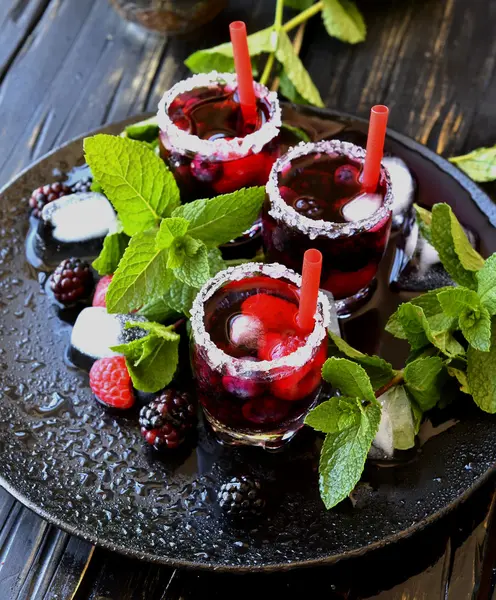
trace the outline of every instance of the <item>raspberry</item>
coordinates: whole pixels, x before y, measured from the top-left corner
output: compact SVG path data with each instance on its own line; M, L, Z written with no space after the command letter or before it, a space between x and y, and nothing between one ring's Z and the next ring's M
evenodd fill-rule
M261 485L259 481L243 475L240 477L234 477L228 482L223 484L220 488L217 497L218 503L221 509L229 516L244 519L255 517L261 515L265 506L265 501L262 495Z
M320 204L318 200L310 196L301 196L293 202L293 206L296 211L303 216L312 219L322 219L324 215L324 209Z
M101 278L97 284L93 298L92 305L94 307L106 307L106 293L114 275L106 275Z
M81 300L88 298L93 285L93 277L89 264L78 258L69 258L62 261L50 278L50 287L56 299L64 305L69 305Z
M148 443L158 449L165 448L173 449L179 446L184 440L188 431L192 429L196 419L196 409L188 393L171 389L167 389L159 395L156 399L141 409L139 421L142 435Z
M298 309L296 305L288 301L278 297L263 293L259 293L249 297L242 303L241 308L243 315L247 315L257 317L262 323L266 331L274 330L280 332L287 330L294 331L297 327L295 319Z
M29 201L29 206L31 207L33 216L39 218L45 205L64 196L69 195L73 193L71 188L60 182L56 182L51 184L39 187L33 191Z
M131 379L127 369L124 357L120 356L99 359L93 365L90 371L90 386L97 399L105 405L110 407L124 410L133 406L135 399Z

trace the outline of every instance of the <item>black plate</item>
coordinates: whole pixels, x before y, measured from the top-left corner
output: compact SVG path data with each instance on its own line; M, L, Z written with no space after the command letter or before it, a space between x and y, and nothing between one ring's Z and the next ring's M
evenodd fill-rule
M82 146L80 138L49 155L23 173L1 192L0 298L2 347L0 354L0 483L15 497L50 522L93 543L141 559L183 567L239 571L272 570L328 563L382 546L421 529L455 507L488 478L496 462L496 419L469 409L460 423L427 442L414 461L392 469L370 464L355 497L355 507L348 500L330 512L324 509L317 490L318 439L309 431L302 432L288 450L278 455L268 455L259 450L224 450L200 426L197 442L161 461L143 448L135 418L116 418L94 403L87 385L87 376L64 365L63 354L71 332L42 293L36 275L24 259L24 242L27 226L27 198L31 190L82 163ZM496 251L496 209L487 196L455 167L408 138L391 132L387 149L405 159L415 172L419 183L419 199L427 205L440 200L452 204L462 221L478 233L483 254ZM254 527L235 527L219 514L213 501L218 483L238 471L253 472L263 478L270 495L269 515ZM381 336L385 318L402 296L388 291L385 278L391 256L389 252L379 289L367 310L345 324L345 333L368 350L378 347L386 357L398 357L397 346ZM323 134L352 138L364 131L364 122L331 112L306 110L298 114L288 108L294 122L303 119L316 138ZM122 129L123 123L105 129L116 134Z

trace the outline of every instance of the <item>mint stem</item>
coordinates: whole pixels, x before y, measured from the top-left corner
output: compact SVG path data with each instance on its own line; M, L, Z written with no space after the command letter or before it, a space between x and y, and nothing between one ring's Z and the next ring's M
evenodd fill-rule
M275 55L274 53L270 53L267 60L264 70L260 78L260 83L263 85L267 85L268 80L270 76L274 63L275 59Z
M285 32L288 32L295 28L319 12L321 12L324 6L324 1L320 1L313 5L309 8L303 11L295 17L283 25L282 28Z
M177 332L178 329L185 323L187 319L184 317L176 321L171 327L171 329L175 330Z
M375 393L376 398L378 398L388 390L396 385L403 383L404 379L403 370L399 371L398 371L391 381L386 384L377 390Z

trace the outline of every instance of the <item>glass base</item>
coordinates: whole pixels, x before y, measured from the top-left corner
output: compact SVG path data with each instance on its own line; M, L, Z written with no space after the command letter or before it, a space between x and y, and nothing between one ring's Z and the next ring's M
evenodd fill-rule
M303 426L303 419L293 424L290 428L286 428L270 432L266 432L250 433L232 429L221 423L203 408L205 417L215 434L218 442L224 445L237 446L257 446L269 451L278 451L290 441Z
M369 285L363 288L353 295L349 297L335 301L335 307L339 318L344 318L348 317L359 309L368 302L370 298L377 288L377 281L374 279Z

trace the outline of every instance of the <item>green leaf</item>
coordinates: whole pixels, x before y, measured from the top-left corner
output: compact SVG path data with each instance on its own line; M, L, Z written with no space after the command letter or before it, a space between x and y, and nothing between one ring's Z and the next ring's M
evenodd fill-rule
M159 132L159 127L156 115L150 118L128 126L124 129L124 136L136 140L149 143L153 143L157 140Z
M163 297L157 297L147 302L138 312L138 314L144 316L149 320L161 323L177 315L179 311L173 310L165 301Z
M492 325L491 348L489 352L482 352L469 345L467 353L467 374L468 386L477 405L486 412L491 413L496 413L496 319L493 319Z
M392 441L392 448L387 448L390 453L393 449L402 450L407 450L415 446L416 425L411 403L407 394L404 386L398 385L392 387L379 397L378 399L382 407L381 421L377 438L381 435L381 428L385 438ZM383 444L378 444L381 448Z
M290 101L296 104L303 105L311 105L297 90L292 82L284 71L282 71L279 81L280 85L279 90L280 94L284 96ZM303 141L311 141L305 133L305 136L309 139L305 140L302 136ZM283 129L285 126L283 123ZM299 130L300 132L303 130Z
M180 206L174 210L173 217L181 217L190 221L188 233L191 237L196 238L205 243L208 248L216 247L238 237L250 227L258 216L262 207L265 195L264 187L252 187L250 188L243 188L235 192L208 199L197 200Z
M369 356L353 348L344 340L331 332L328 333L331 340L329 351L335 357L348 358L359 364L363 367L370 379L373 389L377 389L388 383L394 376L395 372L391 364L377 356Z
M339 396L324 402L313 409L309 412L305 419L305 424L318 431L326 433L336 433L357 424L359 420L361 412L361 407L359 401L355 398Z
M443 369L444 367L442 359L438 357L427 357L418 359L408 364L404 370L404 375L405 383L409 393L413 396L420 408L424 411L430 410L436 405L440 398L440 390L442 386L444 376Z
M442 291L438 295L439 302L444 312L450 317L457 318L463 335L472 346L482 351L489 351L491 334L491 319L488 311L482 306L478 295L475 291L461 287L457 287Z
M321 496L327 509L331 508L348 496L358 482L362 474L366 458L378 429L381 416L381 409L378 403L373 403L360 412L357 423L339 432L327 434L322 448L319 467L319 486Z
M119 264L106 295L107 309L110 313L128 313L140 308L146 304L150 298L155 298L161 295L167 288L173 277L172 272L167 269L167 251L156 249L156 231L152 230L133 236Z
M219 272L227 268L226 264L222 257L221 251L216 248L208 250L208 260L210 273L210 277L214 276Z
M117 268L120 261L129 243L130 238L122 232L116 232L107 235L104 240L103 247L98 257L92 263L93 268L101 275L106 275L113 274Z
M207 248L203 243L188 236L185 236L185 249L184 260L179 268L174 270L175 276L184 283L194 288L200 288L210 277L210 273Z
M371 402L376 402L375 395L369 378L363 367L347 359L330 357L325 363L322 370L322 375L324 379L338 389L346 396L357 398Z
M463 393L471 395L470 387L469 386L466 372L460 369L451 366L447 366L447 371L450 376L457 379L457 380L460 385L460 389Z
M491 315L496 315L496 252L486 260L484 265L481 270L476 273L476 276L478 285L477 290L481 302Z
M414 306L418 306L423 310L433 334L445 331L452 331L456 326L456 318L447 316L442 308L438 298L439 293L444 291L454 289L451 287L443 287L423 294L410 301Z
M228 42L208 49L196 51L188 57L185 61L186 66L194 73L205 72L207 73L213 70L220 72L234 72L234 65L232 44ZM275 51L277 43L277 35L273 28L271 27L248 36L248 44L251 57ZM256 70L253 65L254 75L256 75Z
M158 224L161 218L169 216L172 210L180 204L179 191L173 175L166 167L164 161L143 143L126 138L102 134L84 139L85 156L93 174L102 186L106 195L118 213L126 234L131 236L144 231Z
M448 159L455 164L476 182L488 182L496 180L496 146L489 148L482 147L473 151L468 154Z
M432 242L440 257L442 263L447 272L458 284L473 289L477 289L475 273L484 266L484 260L472 247L463 229L450 208L448 204L435 204L432 210L432 224L431 228Z
M96 179L93 179L92 183L91 184L90 189L92 192L101 193L103 194L104 192L102 187Z
M172 327L165 327L156 323L138 323L134 322L127 324L126 328L138 326L149 331L148 335L132 342L113 347L114 351L123 354L126 358L126 363L135 388L144 392L156 392L168 385L174 376L178 362L178 351L180 336L172 330Z
M183 218L172 217L162 220L159 231L156 238L156 245L158 249L165 249L170 247L174 239L180 237L184 236L189 226L189 222Z
M350 0L324 0L324 5L322 13L323 22L329 35L348 43L355 44L364 41L366 37L366 26L362 15L354 2Z
M287 34L284 30L280 30L278 43L276 53L277 60L283 65L285 73L300 95L311 104L322 108L324 105L319 92L295 51Z
M414 207L416 212L416 220L419 227L420 232L422 236L426 241L432 245L432 236L431 232L432 218L432 213L428 210L415 204L414 203Z
M313 4L314 0L284 0L284 5L290 8L291 8L302 11L302 10L306 10L308 8Z
M182 313L189 317L192 304L198 292L198 289L185 284L177 279L174 279L162 296L165 303L173 310L178 313Z
M281 128L288 131L300 140L306 142L310 142L311 140L310 136L302 129L283 122Z

